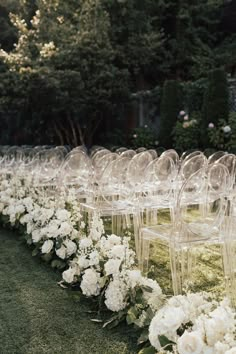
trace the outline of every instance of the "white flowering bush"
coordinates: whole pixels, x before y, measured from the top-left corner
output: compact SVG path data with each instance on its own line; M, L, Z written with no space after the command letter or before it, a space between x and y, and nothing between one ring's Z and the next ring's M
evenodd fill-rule
M179 113L177 121L172 133L173 134L174 146L177 149L181 151L185 151L189 149L197 148L199 147L200 129L200 117L198 113L196 112L192 112L191 117L183 110L182 109Z
M231 127L226 121L222 119L221 121L220 119L217 125L215 125L211 122L209 123L208 128L208 132L209 140L213 147L220 150L228 150L229 147L230 149L230 143L232 135L232 132Z

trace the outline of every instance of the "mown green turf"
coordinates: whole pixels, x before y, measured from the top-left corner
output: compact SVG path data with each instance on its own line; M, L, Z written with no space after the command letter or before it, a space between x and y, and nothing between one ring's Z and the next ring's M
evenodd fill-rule
M97 316L87 313L91 308L90 301L82 299L78 300L78 295L75 291L62 289L56 283L61 280L60 274L55 272L38 258L33 258L30 251L25 244L21 241L16 232L0 230L0 354L91 354L95 353L102 354L108 354L137 353L136 335L130 327L124 325L112 330L102 329L101 323L94 323L90 319Z

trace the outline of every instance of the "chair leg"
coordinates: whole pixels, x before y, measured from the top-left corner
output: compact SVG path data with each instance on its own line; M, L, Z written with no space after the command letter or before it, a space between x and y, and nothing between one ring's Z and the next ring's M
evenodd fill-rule
M150 247L150 240L142 237L142 244L140 254L139 263L139 267L142 272L145 276L148 274L149 265Z
M141 254L141 236L140 232L141 222L141 217L139 212L134 214L133 213L133 217L134 235L135 245L136 255L139 263L140 260Z

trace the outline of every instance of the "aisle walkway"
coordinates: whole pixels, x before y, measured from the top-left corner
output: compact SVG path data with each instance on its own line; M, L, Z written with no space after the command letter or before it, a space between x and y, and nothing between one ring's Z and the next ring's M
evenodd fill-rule
M44 264L38 259L32 257L30 251L25 244L21 242L15 233L0 229L0 354L94 354L125 354L137 352L136 339L133 333L127 326L109 331L101 328L101 324L90 322L91 314L86 313L90 308L86 300L79 300L74 291L61 289L57 284L60 279L60 275L54 272L48 265Z

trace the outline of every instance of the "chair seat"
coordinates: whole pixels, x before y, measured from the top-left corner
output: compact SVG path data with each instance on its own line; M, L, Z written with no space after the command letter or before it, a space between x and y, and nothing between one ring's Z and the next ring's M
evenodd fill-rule
M176 232L174 228L173 224L166 224L158 225L150 227L145 227L141 229L142 236L144 240L155 240L155 238L161 239L169 243L170 245L173 244L177 247L181 247L194 244L194 243L199 244L203 242L212 243L220 242L220 230L216 227L212 229L209 233L209 225L201 223L191 223L191 230L194 230L194 234L189 232Z

